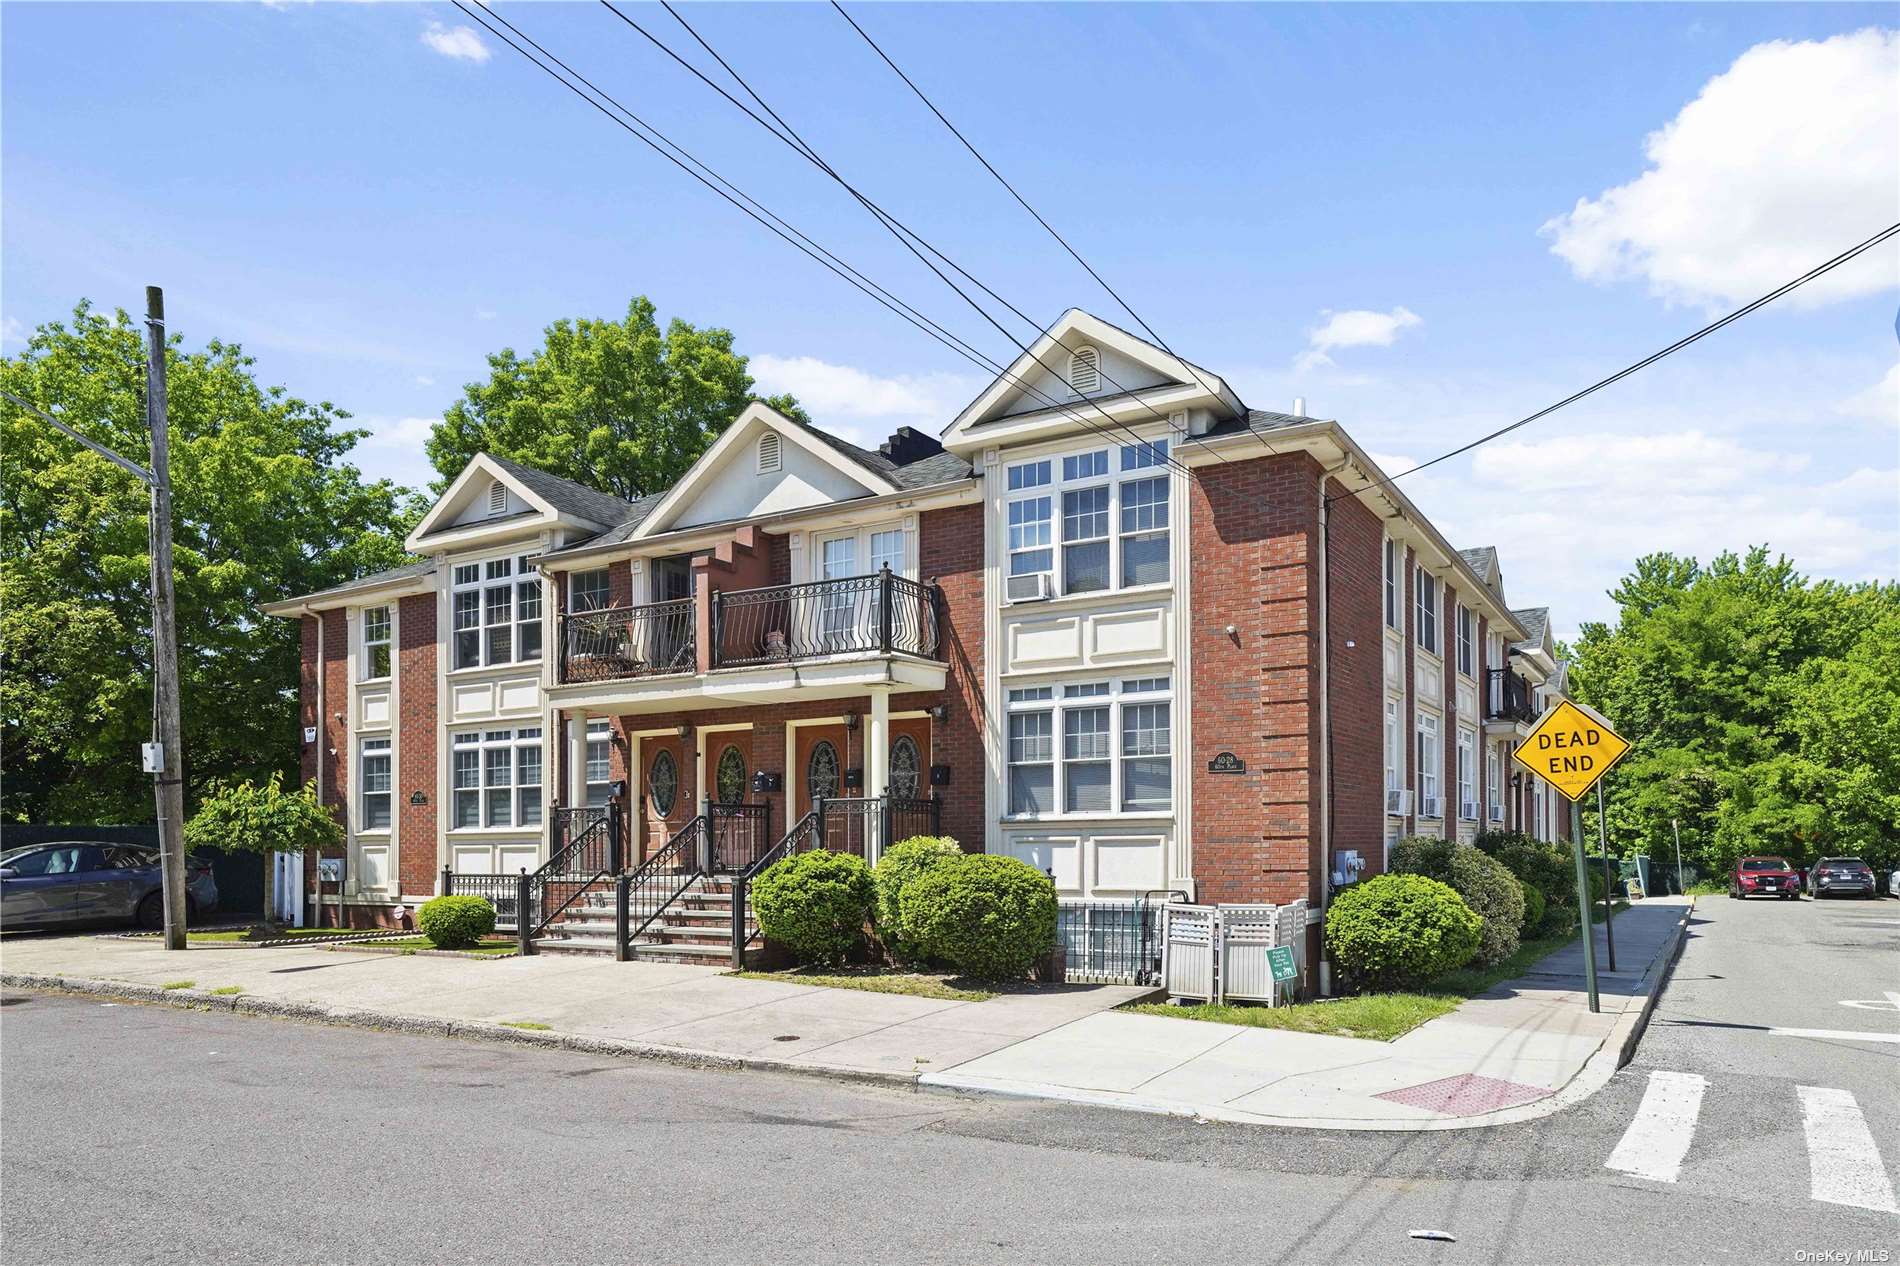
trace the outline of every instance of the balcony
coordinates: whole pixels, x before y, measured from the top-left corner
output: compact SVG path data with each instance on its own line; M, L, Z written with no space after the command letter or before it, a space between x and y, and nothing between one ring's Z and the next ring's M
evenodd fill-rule
M1485 720L1527 725L1536 719L1537 708L1528 685L1523 678L1508 669L1487 669Z
M939 589L884 570L872 575L731 591L703 587L690 598L639 606L570 613L562 617L557 687L586 705L608 711L641 711L782 700L791 692L847 695L879 683L906 689L941 689L943 675Z

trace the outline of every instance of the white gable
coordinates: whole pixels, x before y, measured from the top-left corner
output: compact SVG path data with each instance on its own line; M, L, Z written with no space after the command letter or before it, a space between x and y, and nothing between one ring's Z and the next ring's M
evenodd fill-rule
M633 534L636 539L682 528L795 510L897 491L894 485L766 406L755 401L740 416L661 501ZM777 438L762 454L760 441L769 435Z
M536 508L529 503L506 483L498 480L475 480L461 492L445 526L461 527L479 524L491 520L534 512Z
M1074 331L1061 338L1052 350L1037 349L1037 357L1026 362L1024 368L1012 370L1026 385L1011 385L990 412L991 418L1055 407L1087 399L1176 383L1153 364L1138 360L1115 349L1094 344ZM1072 354L1088 346L1097 352L1099 382L1085 394L1074 390L1069 381Z

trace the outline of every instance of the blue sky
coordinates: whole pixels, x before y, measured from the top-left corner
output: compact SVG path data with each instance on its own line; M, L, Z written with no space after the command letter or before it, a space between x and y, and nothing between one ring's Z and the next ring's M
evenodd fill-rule
M853 14L1177 350L1225 375L1255 407L1284 408L1299 394L1398 469L1558 399L1900 218L1900 43L1891 6L857 6ZM175 331L242 342L265 380L347 408L375 433L357 455L369 473L425 483L420 437L498 347L529 349L555 317L618 315L634 293L653 297L663 316L731 327L765 388L797 391L823 425L870 443L900 423L936 429L981 385L978 372L717 201L444 4L13 4L0 8L0 334L6 350L80 298L134 308L146 283L164 284ZM1603 593L1642 550L1712 553L1765 540L1819 575L1893 578L1900 566L1900 377L1894 327L1900 253L1891 242L1813 288L1552 419L1405 483L1456 544L1499 544L1513 603L1552 606L1560 633L1610 611ZM689 5L688 18L840 170L1039 321L1079 305L1126 325L1128 319L993 183L827 6ZM597 5L509 4L499 11L795 224L998 358L1007 345L825 180ZM628 11L684 50L686 35L656 6Z

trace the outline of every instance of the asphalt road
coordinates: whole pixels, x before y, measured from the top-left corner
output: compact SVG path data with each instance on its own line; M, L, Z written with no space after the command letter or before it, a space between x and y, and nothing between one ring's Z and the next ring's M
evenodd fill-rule
M1895 1046L1770 1034L1765 1026L1900 1031L1900 1016L1837 1005L1892 990L1900 903L1739 904L1705 899L1656 1021L1632 1065L1583 1105L1538 1123L1450 1134L1342 1135L1197 1123L1072 1105L938 1094L756 1073L728 1073L47 995L7 994L0 1015L0 1257L9 1262L527 1263L1026 1262L1326 1261L1555 1263L1797 1261L1797 1253L1900 1247L1900 1218L1812 1199L1797 1085L1835 1089L1857 1100L1892 1177L1900 1152ZM1708 1080L1677 1180L1642 1178L1606 1167L1637 1120L1655 1071ZM1411 1230L1444 1230L1455 1242L1412 1239Z

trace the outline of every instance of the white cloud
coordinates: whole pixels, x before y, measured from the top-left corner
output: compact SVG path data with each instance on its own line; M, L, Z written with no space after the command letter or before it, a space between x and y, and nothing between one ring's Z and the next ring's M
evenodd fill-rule
M435 380L432 376L420 374L415 376L414 380L417 385L426 387L435 385Z
M1896 362L1879 381L1837 403L1834 409L1837 413L1887 424L1900 424L1900 362Z
M434 51L446 57L484 64L491 56L491 52L474 29L465 25L446 27L442 23L431 21L420 37L422 42Z
M1677 433L1617 435L1591 434L1559 437L1543 441L1495 442L1474 451L1472 471L1480 480L1507 481L1529 493L1557 493L1606 487L1672 495L1684 483L1692 482L1703 490L1724 489L1774 474L1786 475L1807 468L1809 455L1749 449L1731 440L1692 430Z
M9 315L0 318L0 347L15 343L24 343L26 339L25 329L18 319Z
M857 443L874 446L898 426L909 425L933 435L983 386L983 381L954 374L880 376L851 366L830 363L814 357L755 354L749 358L748 368L762 394L791 393L819 425Z
M492 321L498 319L498 312L494 310L485 308L477 308L474 314L478 320L485 321Z
M1366 310L1321 311L1324 322L1309 332L1309 348L1297 359L1296 366L1302 370L1334 364L1329 353L1338 348L1365 346L1391 346L1401 331L1422 324L1422 317L1402 306L1396 306L1389 312Z
M1897 218L1900 192L1900 32L1869 29L1820 41L1772 41L1750 48L1644 143L1649 170L1547 222L1542 231L1578 277L1599 283L1639 276L1668 301L1716 307L1751 299L1812 268ZM1808 307L1883 291L1900 281L1894 246L1883 246L1792 293L1785 302Z
M366 448L420 449L435 425L441 421L440 417L412 416L392 418L358 415L350 419L349 426L370 431L370 435L361 444Z

